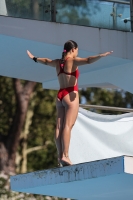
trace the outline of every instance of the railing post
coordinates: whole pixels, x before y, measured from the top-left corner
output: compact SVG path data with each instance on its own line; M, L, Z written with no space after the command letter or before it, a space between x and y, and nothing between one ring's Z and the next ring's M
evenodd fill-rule
M133 32L133 0L130 0L130 14L131 26L131 32Z
M51 20L52 22L56 22L56 0L51 0Z
M117 19L116 8L115 3L113 3L113 28L116 29L117 24L116 26L117 21L115 20L117 20L116 17Z

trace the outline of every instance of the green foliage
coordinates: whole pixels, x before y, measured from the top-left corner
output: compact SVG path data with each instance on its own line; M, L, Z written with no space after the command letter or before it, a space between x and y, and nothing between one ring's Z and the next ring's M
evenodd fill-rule
M0 174L0 200L56 200L58 199L54 197L53 197L38 195L26 193L14 192L10 190L9 189L9 177L3 174ZM60 197L58 200L61 200Z
M11 78L6 78L1 76L0 79L0 134L5 135L7 135L8 132L12 123L16 108L16 104L15 93L13 89L13 83Z
M34 114L32 119L32 123L30 127L28 138L28 148L30 148L47 144L47 141L52 141L43 149L38 151L34 151L28 155L28 171L31 171L56 167L57 163L56 147L54 143L54 134L56 119L56 113L55 100L57 92L55 91L42 89L42 84L37 84L35 91L32 97L29 105L29 109L32 109L32 104L34 104L33 111ZM12 120L11 121L8 119L13 119L13 117L15 114L16 107L15 94L13 86L13 82L11 78L0 77L0 91L1 89L0 98L0 120L1 134L7 135L11 125ZM5 178L1 177L0 182L0 200L20 200L24 199L29 200L27 199L34 200L45 200L50 198L44 196L28 194L18 193L10 191L6 186L7 185L8 177ZM21 141L20 139L19 154L21 151ZM25 86L25 81L21 81L22 85ZM49 199L54 200L56 198L52 197Z
M48 90L43 90L41 84L38 84L35 90L35 94L34 97L31 102L34 101L35 103L34 110L34 114L32 119L32 123L30 127L30 132L28 136L28 148L30 148L36 146L44 145L48 141L52 141L52 143L42 150L28 154L28 171L43 169L44 169L57 166L57 162L56 149L54 142L54 135L56 120L56 113L55 100L57 92L56 91Z
M81 98L83 95L86 99L86 104L98 105L109 106L116 107L133 108L133 94L130 94L132 93L117 90L105 89L93 88L89 88L85 90L81 90L80 92ZM100 113L111 114L121 114L122 112L109 111L103 110L99 110L89 109L92 111Z
M44 169L52 168L57 166L57 158L56 147L54 143L54 135L56 120L56 111L55 102L57 91L48 90L44 90L41 84L37 84L33 95L30 101L29 108L27 109L33 110L32 122L29 128L29 132L27 141L28 149L31 148L44 145L44 149L38 150L39 151L34 151L28 154L28 171L32 171ZM133 94L127 92L115 90L100 89L96 88L89 88L80 91L80 100L84 96L87 102L85 103L91 104L109 106L125 107L129 107L133 108ZM12 120L15 114L16 106L15 93L14 91L12 79L4 77L0 77L0 92L1 90L0 97L0 134L7 135L11 125L12 125ZM7 182L2 178L0 180L0 187L2 188L0 191L0 195L6 195L7 199L10 199L11 196L15 199L27 199L32 197L34 199L47 199L45 197L34 195L17 193L14 193L7 189L5 186ZM105 113L117 114L116 112L102 111L101 109L100 111L92 110L93 111L101 113ZM19 152L21 152L21 142L20 140ZM25 81L22 81L22 85L25 86ZM23 195L28 195L24 197ZM46 143L50 141L50 143Z
M65 0L57 0L56 3L56 9L57 13L56 16L56 21L58 22L74 24L89 26L90 23L89 16L98 12L100 8L98 3L94 1L80 0L73 0L69 1ZM10 16L24 18L35 19L49 21L51 21L51 0L6 0L7 9L9 17Z
M6 4L8 13L8 16L10 16L24 18L34 19L50 21L50 12L46 13L44 12L49 8L48 5L50 4L50 0L6 0Z
M62 0L57 0L56 5L57 12L56 21L58 22L74 24L89 26L90 24L90 19L89 19L91 15L96 13L98 12L100 8L98 3L94 1L80 0L74 1L76 0L69 1L65 0L61 1Z
M19 18L20 13L23 13L21 12L25 13L30 12L31 4L31 0L30 1L28 0L6 0L6 3L9 16L10 15L14 15L14 13L16 17L18 15ZM25 19L25 16L24 17Z

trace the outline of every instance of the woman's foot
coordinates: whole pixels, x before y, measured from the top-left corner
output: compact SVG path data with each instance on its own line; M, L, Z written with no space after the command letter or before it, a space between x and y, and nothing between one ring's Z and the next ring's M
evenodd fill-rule
M61 160L60 158L60 164L61 162L62 166L67 166L72 165L72 164L68 156L62 156Z

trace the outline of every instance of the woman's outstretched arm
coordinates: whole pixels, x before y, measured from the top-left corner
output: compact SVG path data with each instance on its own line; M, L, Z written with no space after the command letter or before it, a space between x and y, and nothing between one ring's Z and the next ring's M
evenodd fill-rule
M34 60L36 62L47 65L54 67L56 67L56 60L52 60L48 58L40 58L36 57L27 50L27 53L30 59Z
M102 57L104 57L110 55L112 52L113 54L113 51L109 51L111 52L108 52L101 54L93 56L88 56L90 57L84 58L76 57L74 60L74 64L77 66L85 65L86 64L90 64L97 61Z

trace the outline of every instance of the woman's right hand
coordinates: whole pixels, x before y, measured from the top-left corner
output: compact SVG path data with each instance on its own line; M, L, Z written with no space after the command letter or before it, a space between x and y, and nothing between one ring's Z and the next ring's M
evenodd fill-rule
M27 49L27 53L30 59L33 59L34 58L34 54L33 56Z

